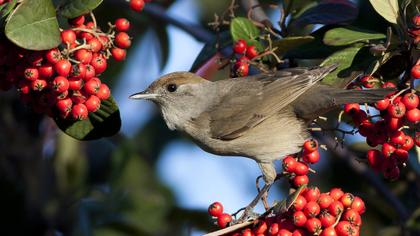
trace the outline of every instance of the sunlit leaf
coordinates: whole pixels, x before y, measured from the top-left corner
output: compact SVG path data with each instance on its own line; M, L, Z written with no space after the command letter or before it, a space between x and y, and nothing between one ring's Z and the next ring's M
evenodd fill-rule
M369 0L372 5L377 12L389 22L392 23L397 24L397 20L399 16L399 9L398 0Z
M258 28L253 24L253 22L246 18L242 17L237 17L232 20L230 27L230 29L231 35L233 40L236 41L240 39L244 39L247 43L252 45L255 44L257 38L260 32Z

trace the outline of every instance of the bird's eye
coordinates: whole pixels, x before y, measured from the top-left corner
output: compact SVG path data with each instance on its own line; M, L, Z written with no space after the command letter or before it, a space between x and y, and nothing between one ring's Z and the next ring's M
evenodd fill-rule
M171 92L175 92L177 89L177 88L176 84L171 84L167 85L167 91Z

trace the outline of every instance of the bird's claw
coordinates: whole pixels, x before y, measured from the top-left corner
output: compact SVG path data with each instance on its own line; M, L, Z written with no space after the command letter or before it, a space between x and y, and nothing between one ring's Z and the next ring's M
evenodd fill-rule
M252 220L257 219L259 216L260 215L254 212L253 213L253 208L248 206L248 207L245 208L243 213L242 214L235 223L237 224Z

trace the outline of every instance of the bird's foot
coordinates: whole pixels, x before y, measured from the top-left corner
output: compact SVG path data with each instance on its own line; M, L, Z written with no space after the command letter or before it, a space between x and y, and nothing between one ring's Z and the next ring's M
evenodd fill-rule
M248 206L244 208L243 207L243 212L241 216L235 221L235 224L237 224L252 220L257 219L259 216L259 214L255 213L252 206Z

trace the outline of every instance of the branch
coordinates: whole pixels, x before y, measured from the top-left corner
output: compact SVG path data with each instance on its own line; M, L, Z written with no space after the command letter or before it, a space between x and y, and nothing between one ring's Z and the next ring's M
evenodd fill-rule
M346 147L340 145L336 145L336 141L330 136L324 135L320 135L315 133L314 136L329 147L327 149L342 160L346 162L347 164L354 172L363 177L373 186L380 195L384 196L385 200L393 207L399 216L401 222L405 222L408 218L409 214L406 208L392 192L388 188L380 179L380 178L373 173L366 165L362 165L357 161L358 157Z
M269 18L265 12L262 8L261 5L258 0L241 0L241 5L243 9L247 12L249 12L252 20L259 22L263 24L269 28L271 28L273 27L271 22Z
M177 27L192 36L199 41L206 43L210 42L214 39L214 35L209 31L199 25L184 22L166 13L166 9L156 4L149 3L146 4L143 12L148 15L163 21L167 23Z

